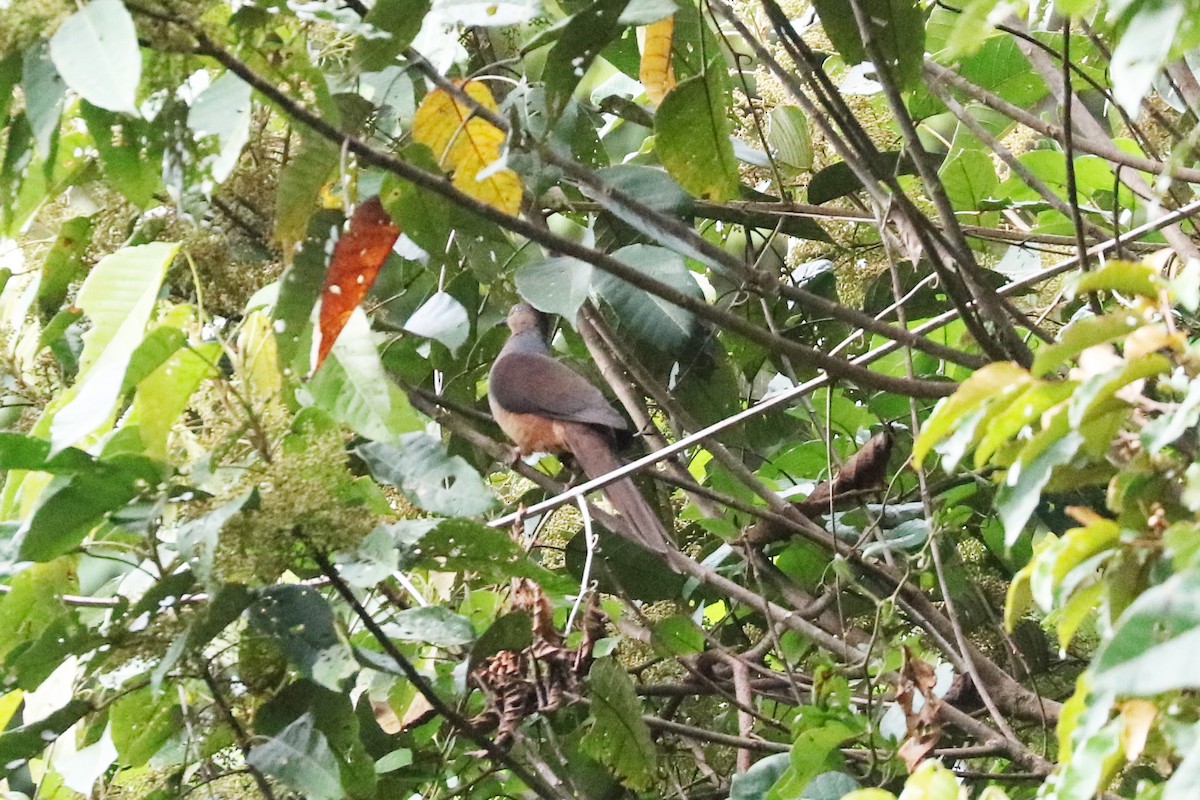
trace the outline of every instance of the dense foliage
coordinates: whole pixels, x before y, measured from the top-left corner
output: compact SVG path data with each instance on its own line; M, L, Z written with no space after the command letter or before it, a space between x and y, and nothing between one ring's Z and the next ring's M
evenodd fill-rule
M1200 9L1195 0L1063 0L1053 3L796 0L373 0L13 0L0 4L0 759L11 797L608 798L627 796L749 799L1192 798L1200 781L1200 672L1193 672L1200 625L1200 238L1197 234ZM638 432L626 453L679 546L663 558L633 545L621 517L554 455L520 460L487 413L486 375L507 334L499 323L519 298L557 316L554 351L612 397Z

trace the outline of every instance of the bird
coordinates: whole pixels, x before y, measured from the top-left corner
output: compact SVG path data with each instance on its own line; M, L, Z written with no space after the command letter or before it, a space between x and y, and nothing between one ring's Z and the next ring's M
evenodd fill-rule
M552 356L547 340L547 317L524 301L513 306L505 319L511 333L488 374L488 400L494 418L522 455L542 452L570 454L590 479L618 469L623 463L615 452L616 435L629 430L629 425L592 383ZM670 549L670 540L661 520L630 478L624 477L603 487L610 502L629 524L627 533L644 548L664 556Z

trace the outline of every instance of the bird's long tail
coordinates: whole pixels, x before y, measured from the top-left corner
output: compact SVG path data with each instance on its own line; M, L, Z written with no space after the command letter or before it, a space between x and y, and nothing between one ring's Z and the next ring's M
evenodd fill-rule
M666 554L671 550L670 541L662 522L632 480L626 477L604 486L606 496L628 523L629 531L639 544L655 553ZM615 454L607 438L599 432L588 426L580 424L565 425L564 440L573 455L589 478L597 478L620 467L622 463Z

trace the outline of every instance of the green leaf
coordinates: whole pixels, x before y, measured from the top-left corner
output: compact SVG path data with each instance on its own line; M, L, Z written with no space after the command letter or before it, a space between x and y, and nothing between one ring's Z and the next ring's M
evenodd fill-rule
M1091 346L1121 339L1142 325L1143 321L1138 315L1130 313L1120 313L1096 317L1090 316L1074 320L1060 333L1058 341L1038 349L1030 371L1035 377L1041 377L1067 363Z
M678 357L696 347L700 328L693 314L657 296L640 289L606 272L596 271L593 276L597 294L615 310L619 330L669 356ZM703 298L702 290L680 255L660 247L637 244L621 248L612 255L638 272L697 298Z
M820 170L814 174L807 188L808 201L813 204L822 204L848 195L863 188L858 177L846 162L837 162ZM896 151L877 153L874 159L876 168L875 173L889 175L914 175L916 171L911 159Z
M758 760L746 772L735 774L732 778L728 800L762 800L768 791L777 781L787 768L790 757L788 753L777 753Z
M407 552L401 566L416 564L441 572L472 573L485 583L503 583L514 577L532 578L550 592L566 592L577 586L572 580L534 563L524 549L503 532L467 519L452 518L444 520L420 520L421 526L410 529L419 539L419 545L409 537L404 543Z
M799 107L779 105L772 109L769 116L770 122L768 141L775 150L777 161L799 172L805 172L811 170L813 162L813 148L806 114Z
M80 107L80 116L86 124L99 156L105 179L130 201L141 208L149 207L162 186L162 148L153 140L161 135L150 122L103 109L85 102Z
M377 480L400 488L411 501L426 511L449 516L477 516L495 506L495 498L477 472L461 457L448 455L440 441L423 433L411 433L400 437L400 443L370 442L359 446L355 452L366 464Z
M1188 800L1194 792L1196 786L1200 785L1200 723L1193 723L1189 732L1193 743L1171 775L1163 789L1160 800Z
M514 275L514 281L521 296L542 311L559 315L573 324L579 308L587 298L593 279L593 269L591 265L570 257L552 257L520 265Z
M340 155L338 147L315 133L305 130L299 148L280 172L276 197L275 236L283 246L285 252L289 252L294 244L312 232L309 223L319 205L321 190L339 165ZM323 283L323 273L312 288L315 298ZM324 267L324 253L322 249L322 267Z
M1085 526L1072 528L1066 531L1063 536L1039 551L1033 562L1030 585L1033 598L1044 611L1049 612L1060 604L1083 576L1078 577L1064 586L1064 580L1070 572L1095 555L1108 550L1119 541L1121 529L1115 521L1100 518ZM1094 565L1088 563L1087 574L1094 574Z
M141 53L132 17L119 0L92 0L63 23L50 41L50 52L58 71L68 86L94 105L114 111L137 113L136 95L141 73Z
M990 156L981 150L962 150L944 161L938 172L948 197L955 210L970 211L983 209L987 200L992 198L999 184L994 165Z
M651 645L658 653L670 657L693 655L703 652L705 645L704 633L689 617L677 615L663 618L655 622L651 632Z
M277 585L263 589L248 611L249 624L264 634L275 638L289 660L307 678L334 691L340 690L342 681L354 671L355 663L350 650L338 632L332 610L323 597L311 588L297 585Z
M216 183L223 183L235 167L245 144L249 142L252 104L252 88L233 72L226 71L196 98L188 112L187 123L197 138L211 136L217 137L217 152L205 158L204 162Z
M618 21L629 0L596 0L569 19L547 56L544 70L547 107L551 121L562 113L575 89L599 54L624 28Z
M245 508L257 505L256 490L249 490L233 500L220 506L197 518L190 520L179 528L176 534L176 544L179 554L186 560L195 576L203 583L208 584L213 574L213 569L220 533L226 523Z
M466 342L470 333L470 320L466 308L449 292L439 290L433 293L404 323L404 329L409 332L442 343L454 354ZM416 429L423 426L419 424L410 429Z
M354 58L363 71L379 71L390 65L403 50L409 46L420 30L422 24L431 7L430 0L376 0L363 20L387 35L380 37L359 37L355 44Z
M948 435L963 418L982 404L989 403L1001 395L1009 394L1026 385L1032 380L1028 372L1013 362L996 362L980 368L964 381L953 395L940 401L914 443L912 456L914 465L919 466L932 447Z
M1200 571L1194 569L1174 575L1140 595L1118 620L1111 640L1101 646L1092 663L1093 689L1097 692L1111 691L1124 696L1150 696L1171 690L1200 688L1200 673L1195 668L1196 653L1200 647Z
M181 348L187 344L187 336L179 326L164 324L155 328L144 338L131 355L121 388L121 394L134 390L142 380L156 371Z
M1128 405L1128 401L1114 395L1119 391L1130 384L1169 372L1171 368L1171 362L1165 355L1158 353L1149 353L1124 362L1111 371L1090 377L1080 385L1072 397L1069 408L1069 419L1072 426L1078 426L1103 414Z
M393 615L391 621L384 626L390 637L404 641L419 642L441 647L459 647L470 643L475 639L473 627L468 619L451 611L443 606L431 605L401 611Z
M55 451L77 442L110 422L131 356L142 340L164 276L179 249L177 244L154 243L121 249L103 258L91 271L80 288L75 304L86 313L92 326L83 336L84 345L76 383L64 396L65 404L54 413L50 425L50 438Z
M904 790L902 794L905 800L957 800L959 796L958 777L937 760L930 759L922 762L906 781Z
M20 559L35 561L48 561L75 549L91 529L103 519L104 515L124 506L144 489L158 482L158 466L145 458L126 456L111 462L96 462L92 468L72 474L55 476L41 493L35 510L18 531L17 550Z
M377 440L395 440L399 432L420 430L424 426L402 393L394 387L385 372L364 311L356 307L333 346L331 354L309 383L309 388L316 406L366 438Z
M39 43L26 50L23 61L23 72L21 85L26 101L26 114L37 153L43 159L51 158L53 137L58 132L64 103L66 87L52 61L48 46L44 43ZM11 85L8 90L11 95Z
M215 341L194 347L181 348L174 353L160 366L139 382L131 407L124 421L124 425L136 425L147 456L165 462L168 457L168 441L171 433L193 394L202 381L217 374L217 362L221 356L221 345Z
M1135 115L1140 112L1142 101L1150 91L1156 78L1173 53L1170 43L1174 41L1186 16L1195 12L1186 2L1155 2L1139 4L1112 53L1109 73L1111 77L1113 98L1128 114Z
M20 727L9 729L0 735L0 763L10 770L20 763L36 757L56 739L94 709L88 701L76 698L69 701L61 708L53 712L43 719Z
M1141 432L1141 440L1148 454L1153 455L1177 440L1188 430L1194 427L1200 419L1200 381L1189 381L1187 394L1174 410L1164 414L1144 427Z
M280 279L278 297L272 310L272 316L280 368L287 375L308 373L308 345L311 341L310 317L323 286L328 258L327 245L334 232L340 230L345 217L338 211L323 210L313 215L308 222L307 234L291 264Z
M840 720L832 719L821 725L803 731L796 737L789 755L788 767L768 792L764 800L786 800L791 797L801 797L812 779L835 761L840 761L839 745L859 732Z
M1109 260L1098 268L1078 274L1066 283L1071 299L1089 292L1100 291L1113 291L1156 299L1166 286L1162 278L1152 266L1146 263L1115 260Z
M998 449L1020 433L1025 427L1040 419L1045 411L1069 398L1078 386L1072 381L1046 383L1037 380L1015 396L1002 412L991 418L987 426L987 431L976 447L974 461L977 469L981 469Z
M247 757L247 762L313 800L337 800L346 796L343 790L338 762L330 748L325 736L315 728L312 714L308 712L262 744L254 746Z
M1060 409L1049 425L1030 440L1023 448L1007 474L1005 481L996 493L995 508L1005 528L1005 543L1009 548L1016 542L1040 500L1042 489L1049 479L1054 468L1068 463L1083 444L1084 436L1068 428L1067 414Z
M716 203L736 198L741 186L731 138L732 131L728 116L728 95L725 84L722 61L714 61L703 73L679 83L668 92L655 116L655 150L663 166L680 185L693 196Z
M626 785L634 789L644 790L649 788L655 771L657 751L650 737L650 730L642 718L642 704L636 693L632 679L613 658L600 658L592 666L588 679L592 728L579 742L583 752L614 770Z
M913 0L860 0L862 15L869 29L868 33L884 63L875 65L877 70L885 66L894 79L899 88L912 88L919 82L925 50L925 13L923 5ZM839 0L815 0L814 5L827 35L849 66L876 60L868 54L854 14L848 6Z
M115 702L108 713L112 738L122 765L132 767L144 765L178 731L183 722L182 711L176 696L165 693L156 698L151 688L147 686L125 695Z
M76 217L63 223L54 244L43 262L37 293L38 304L44 316L52 315L60 309L70 285L83 271L82 259L91 241L92 223L89 217Z
M290 683L259 708L254 720L255 731L266 736L280 736L299 719L310 718L316 731L323 736L338 766L342 789L349 797L363 800L374 799L377 780L373 759L364 746L363 727L352 706L348 692L331 690L303 680Z
M77 591L78 584L75 574L75 559L61 558L42 564L34 564L20 571L11 579L10 590L0 599L0 658L7 660L14 649L23 646L49 629L54 622L67 614L69 610L62 600L62 595Z

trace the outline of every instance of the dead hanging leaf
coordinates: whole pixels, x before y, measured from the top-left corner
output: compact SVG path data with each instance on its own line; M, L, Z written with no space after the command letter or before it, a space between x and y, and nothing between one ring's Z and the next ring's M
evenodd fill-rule
M877 491L883 488L894 439L890 430L885 429L871 438L855 455L845 461L833 480L820 481L806 500L794 504L798 511L808 516L828 513L831 507L840 508L859 499L862 494Z
M372 286L381 267L399 236L399 229L393 222L376 196L360 203L351 216L348 229L335 245L321 294L318 327L318 347L313 372L322 365L346 322Z
M553 625L551 603L539 585L529 579L514 579L511 604L513 611L531 611L532 642L521 651L503 650L483 660L471 673L472 684L483 691L487 699L486 709L471 721L477 729L495 729L494 742L507 748L519 726L529 715L555 710L566 699L578 693L580 680L591 665L595 642L603 637L606 620L594 594L583 617L583 638L575 652L563 648L563 636Z
M435 89L425 96L414 115L412 132L414 140L430 147L441 166L453 173L452 182L455 187L472 197L513 216L519 211L523 190L519 175L501 163L506 136L504 132L486 120L473 115L469 107L441 89ZM482 107L494 112L499 110L488 88L478 81L459 81L455 84Z
M904 659L897 686L896 699L905 715L907 736L897 753L903 759L910 773L935 747L940 736L940 727L937 722L938 711L942 701L934 695L933 690L937 681L934 668L931 664L915 657L907 647L903 648Z
M643 49L639 70L639 79L646 91L648 97L655 106L660 105L666 95L676 84L672 61L672 51L674 24L673 15L645 26Z

